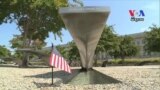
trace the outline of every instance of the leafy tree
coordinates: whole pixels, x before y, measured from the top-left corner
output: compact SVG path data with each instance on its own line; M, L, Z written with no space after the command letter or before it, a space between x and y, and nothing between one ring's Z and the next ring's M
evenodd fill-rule
M23 43L22 39L23 41L23 36L21 35L14 35L14 37L11 41L10 39L10 43L13 45L11 47L16 49L23 48ZM34 40L31 40L31 42L29 46L29 48L36 50L40 49L46 45L47 44L43 41L41 41L38 39ZM23 53L16 51L15 50L14 56L13 54L14 58L21 59L19 60L23 59ZM29 54L28 56L30 57L34 57L34 55Z
M9 57L11 54L9 50L4 46L1 46L0 44L0 57Z
M158 27L155 25L151 26L153 27L149 27L151 31L147 32L146 33L144 41L145 42L144 49L148 52L160 52L160 27Z
M13 40L10 40L11 46L12 44L11 48L23 48L23 37L20 35L13 35L15 36L11 39Z
M68 46L69 50L68 57L69 55L68 59L72 61L73 60L80 60L80 56L79 51L75 43L75 42L72 41L72 42L67 43L69 44L69 48Z
M122 59L122 63L124 61L125 57L134 56L138 53L138 48L133 42L133 38L125 35L126 36L123 36L119 37L120 41L120 45L119 43L118 48L113 51L112 55L115 57L120 57Z
M79 60L80 60L80 55L77 47L75 43L75 42L72 41L70 42L64 46L62 45L60 45L56 47L60 52L64 58L65 57L69 62L69 65L71 65L72 61Z
M32 41L33 40L37 40L44 41L48 35L49 32L53 32L55 36L56 35L60 37L62 35L61 33L61 29L64 28L64 25L58 13L59 6L60 7L68 6L67 5L67 0L2 0L4 1L0 1L0 23L15 22L18 26L18 27L21 32L22 38L20 38L22 42L22 46L19 47L25 48L29 48ZM24 53L23 56L24 57L23 60L22 66L26 67L27 65L27 59L28 57L26 53Z
M18 49L19 48L23 48L23 41L22 41L24 37L21 35L14 35L14 37L11 41L10 39L10 43L13 45L10 47ZM44 41L38 39L32 40L29 42L30 41L26 42L27 43L25 44L30 43L29 46L29 48L36 49L34 50L40 49L46 45L46 43Z
M14 58L19 60L23 59L23 54L20 52L16 51L12 56Z
M116 34L115 35L113 26L105 26L105 27L102 34L100 39L96 48L96 53L100 52L98 51L106 52L111 50L117 47L118 43L117 42L118 38Z
M68 59L68 51L69 51L66 44L65 46L62 45L57 45L56 47L57 49L64 58Z
M114 30L113 26L105 26L105 27L102 34L97 46L95 52L96 56L99 52L105 52L109 55L112 50L113 52L113 49L118 48L119 43L118 39L119 40L117 36L114 32ZM97 63L97 59L95 59L95 66Z

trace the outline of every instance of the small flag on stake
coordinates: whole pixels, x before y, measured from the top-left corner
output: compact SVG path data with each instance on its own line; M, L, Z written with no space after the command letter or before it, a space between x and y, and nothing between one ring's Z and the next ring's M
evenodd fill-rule
M56 68L58 68L65 71L69 73L71 73L71 71L70 67L66 61L65 61L63 57L53 52L53 50L52 50L50 58L50 63L49 61L50 65L50 66L54 67L53 66Z

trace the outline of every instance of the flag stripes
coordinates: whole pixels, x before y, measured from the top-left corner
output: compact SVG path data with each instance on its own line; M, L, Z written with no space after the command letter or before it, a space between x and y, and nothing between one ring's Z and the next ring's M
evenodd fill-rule
M71 73L71 70L68 64L64 59L62 56L58 55L57 55L52 52L50 57L50 61L49 61L51 66L53 66L60 69L65 71L69 73Z

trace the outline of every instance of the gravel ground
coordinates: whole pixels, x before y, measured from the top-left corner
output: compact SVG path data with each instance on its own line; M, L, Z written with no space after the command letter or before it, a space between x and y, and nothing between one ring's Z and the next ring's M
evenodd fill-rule
M122 82L123 83L109 84L105 84L85 85L77 85L61 84L57 86L55 85L50 86L51 82L51 69L49 68L30 68L24 69L26 68L7 67L0 67L0 90L160 90L160 66L122 66L120 67L104 67L106 68L99 67L95 67L94 69L105 74L114 78ZM61 80L66 80L72 75L56 70L58 69L54 69L54 80L55 84L61 83Z

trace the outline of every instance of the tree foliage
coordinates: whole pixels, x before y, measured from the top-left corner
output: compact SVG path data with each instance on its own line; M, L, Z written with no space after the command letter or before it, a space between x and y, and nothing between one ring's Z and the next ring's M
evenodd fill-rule
M23 48L23 37L20 35L13 35L15 36L11 39L13 40L10 40L11 46L12 44L11 48Z
M73 62L71 61L80 60L80 55L77 47L75 43L75 42L72 41L67 44L65 45L59 45L56 47L58 50L62 55L64 57L69 61L69 65L70 64Z
M7 57L11 55L10 51L4 46L1 46L0 44L0 57Z
M14 22L18 24L19 29L24 37L27 38L37 39L38 38L42 40L43 40L48 36L48 32L52 32L56 35L61 36L61 32L60 31L64 26L64 25L58 13L58 11L59 7L66 6L67 6L67 1L65 0L3 0L5 1L1 1L0 5L2 10L1 9L0 19L1 17L0 21L1 23L9 21L10 22ZM3 8L5 9L2 9Z
M144 41L145 43L144 47L147 52L160 52L160 27L158 27L155 25L154 25L151 27L148 28L152 31L146 32L146 33Z
M97 57L98 53L102 52L103 54L104 52L108 55L106 56L109 56L111 52L112 51L117 48L118 48L119 43L118 39L119 40L117 36L114 31L114 27L112 26L105 26L105 27L103 31L97 46L95 52L95 53ZM94 65L97 66L97 58L95 58L95 62ZM108 59L107 57L106 59Z
M57 45L56 48L64 58L68 59L68 48L67 48L65 44L65 46L61 45Z
M10 39L10 43L13 45L10 47L18 49L19 48L23 48L23 38L25 38L21 35L14 35L14 37L11 41ZM29 42L29 48L36 49L34 50L40 49L46 45L47 44L43 41L38 39L34 40L30 40L30 42L27 38L27 42L24 44L28 44Z
M102 52L106 52L107 54L116 58L120 57L120 58L124 60L126 58L124 57L135 56L138 52L138 48L133 42L133 38L128 36L118 36L118 35L114 33L114 29L113 26L105 26L104 30L102 34L96 49L96 54L101 51Z
M80 56L79 51L75 43L75 42L74 43L73 41L68 43L69 45L69 50L68 57L69 55L68 59L71 60L80 60Z
M52 31L55 36L61 36L61 29L64 28L65 28L63 23L59 15L58 11L59 7L64 7L68 5L67 0L2 0L4 1L0 1L0 24L9 22L13 22L16 23L21 33L21 36L19 37L15 37L11 42L14 44L11 46L15 47L26 48L31 48L31 45L32 41L36 41L38 40L44 42L44 40L48 37L48 33ZM24 57L23 61L22 66L27 66L27 58L28 58L27 54L23 53L23 57ZM18 40L20 41L15 41Z
M112 53L112 54L115 58L120 57L123 61L125 58L126 57L135 56L138 52L138 48L135 44L134 42L133 44L133 38L129 36L125 36L127 35L123 36L120 36L119 38L120 42L117 49L115 49Z
M96 48L95 54L96 52L96 54L100 52L108 52L108 53L114 49L116 49L118 47L119 43L119 41L117 40L119 40L117 35L114 33L114 29L113 26L105 26L105 27L102 34L100 39Z

